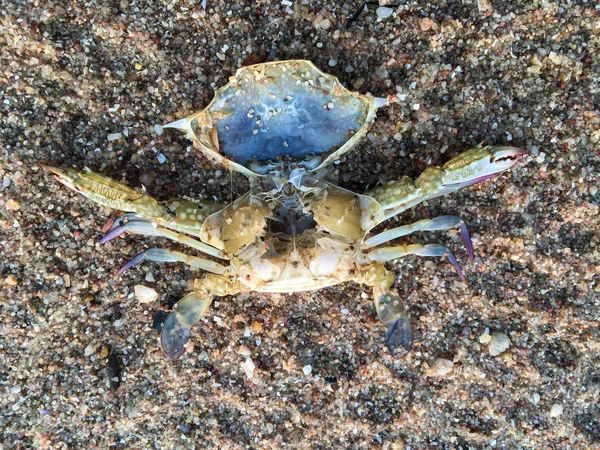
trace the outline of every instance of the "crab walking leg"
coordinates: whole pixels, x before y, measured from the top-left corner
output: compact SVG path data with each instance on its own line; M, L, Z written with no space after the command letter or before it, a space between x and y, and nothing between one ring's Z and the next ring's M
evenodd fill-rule
M386 247L371 251L367 256L372 262L383 262L398 259L409 255L413 255L425 257L433 257L446 256L455 268L459 276L462 280L466 279L456 259L450 249L444 245L440 244L429 244L425 245L417 244L410 244L412 245L407 245L391 247Z
M186 264L193 268L197 268L216 274L222 274L226 269L226 267L216 262L206 259L185 254L180 252L157 248L152 248L137 255L117 271L119 275L131 267L145 260L160 262L181 262Z
M104 237L100 241L101 245L125 233L139 234L147 236L159 236L167 238L195 249L217 258L223 259L227 259L220 250L184 234L159 226L152 220L140 218L118 221L117 225L112 227Z
M208 274L203 278L195 281L195 292L187 295L177 303L167 318L161 332L161 346L166 355L171 359L176 360L184 353L185 345L189 338L191 329L207 311L212 301L212 296L223 296L237 293L237 291L227 278L216 275Z
M513 147L485 147L471 149L446 163L443 167L429 167L415 180L407 177L393 183L377 187L365 193L378 201L384 210L384 221L426 200L442 196L460 189L491 178L497 174L514 166L522 155L528 154L526 150Z
M400 237L405 236L418 231L431 231L446 230L458 227L459 231L467 249L470 259L473 259L473 248L471 239L466 225L462 219L456 216L448 215L436 217L432 219L426 219L410 224L390 229L385 231L365 240L362 246L367 248L379 245Z
M412 346L413 338L409 317L404 303L398 294L396 290L391 289L394 282L394 277L393 273L387 270L381 262L368 267L362 279L356 280L373 287L373 293L374 303L377 313L379 319L389 327L386 336L386 344L392 356L401 358L407 355Z

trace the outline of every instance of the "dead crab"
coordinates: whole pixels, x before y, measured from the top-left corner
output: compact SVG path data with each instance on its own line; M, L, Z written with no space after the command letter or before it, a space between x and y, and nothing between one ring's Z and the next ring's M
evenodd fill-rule
M204 256L195 256L160 248L152 248L138 255L120 269L119 273L143 260L184 263L207 273L195 281L195 289L178 302L168 317L161 333L162 349L173 360L182 355L192 327L208 309L213 297L231 295L243 291L277 292L286 293L313 290L353 280L372 287L375 307L379 318L388 327L386 342L392 355L403 356L411 349L412 333L406 307L393 286L395 276L385 268L385 262L411 255L448 258L462 279L463 274L450 248L440 244L383 246L393 240L414 232L459 228L470 258L474 253L467 229L460 217L445 215L390 229L375 235L369 233L374 227L423 201L447 194L487 179L515 165L524 150L511 147L473 148L440 167L429 167L416 179L405 178L358 194L337 186L329 181L331 164L353 148L366 133L375 116L375 109L397 100L392 96L382 99L347 91L335 77L322 73L310 61L294 60L261 64L240 68L228 84L218 90L209 106L202 111L165 126L182 130L204 155L249 177L252 189L229 205L204 200L194 201L176 199L162 203L153 198L142 188L141 193L86 168L81 171L45 166L62 183L98 203L128 213L116 222L100 242L104 243L126 232L167 238L189 246Z

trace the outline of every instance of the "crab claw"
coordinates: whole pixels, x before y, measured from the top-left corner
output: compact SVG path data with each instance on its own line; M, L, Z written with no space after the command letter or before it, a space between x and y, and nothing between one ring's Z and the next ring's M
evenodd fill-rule
M497 174L514 166L519 161L521 156L528 154L528 151L514 147L500 146L489 146L482 148L475 148L468 151L451 160L443 166L444 173L442 182L443 186L460 188L469 186L491 178Z
M78 171L70 169L66 169L45 164L41 163L38 163L42 168L54 174L55 179L68 187L72 189L77 190L73 183L78 176Z
M194 293L187 295L176 304L173 310L167 318L161 332L161 346L165 354L172 360L176 360L184 353L185 345L189 338L191 329L207 311L212 301L211 297L203 298Z
M168 218L166 211L155 199L148 195L143 187L141 194L129 187L110 178L94 172L86 167L79 171L51 166L39 163L41 167L53 173L56 179L63 184L97 203L116 210L133 212L148 218Z

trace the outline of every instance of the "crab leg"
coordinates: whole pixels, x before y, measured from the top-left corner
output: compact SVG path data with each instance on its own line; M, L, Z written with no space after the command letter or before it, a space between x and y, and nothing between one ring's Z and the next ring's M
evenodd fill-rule
M58 181L75 190L99 204L115 209L130 212L112 226L107 235L102 239L101 243L106 242L125 232L157 236L163 236L192 247L205 253L220 258L224 258L223 254L216 248L200 241L190 238L183 233L199 236L205 219L215 212L221 209L222 205L205 201L197 202L181 199L176 199L166 202L164 206L147 194L145 188L142 188L142 194L112 179L96 173L87 168L78 172L70 169L66 169L40 164L44 168L53 173Z
M143 218L155 220L159 224L188 234L199 235L204 220L211 214L221 209L222 205L204 201L200 202L193 202L182 199L176 199L166 202L164 206L148 194L143 186L141 194L129 187L110 178L94 172L88 168L78 171L40 164L45 169L53 173L56 179L63 184L99 204L118 210L132 212Z
M223 273L226 269L226 267L216 262L202 258L184 254L185 253L158 248L152 248L137 255L117 271L119 275L131 267L145 260L160 262L181 262L186 264L193 268L198 268L212 273L219 274Z
M461 188L489 179L497 174L514 166L518 161L519 157L528 153L527 151L513 147L492 147L488 147L471 149L446 163L443 167L429 167L415 180L406 177L396 182L374 188L365 194L377 199L384 211L384 221L424 201L454 192Z
M473 249L470 237L466 224L458 216L446 215L429 219L425 219L411 224L405 225L388 230L365 240L363 244L365 248L376 246L400 237L405 236L418 231L431 231L446 230L459 227L459 231L467 249L470 259L473 259Z
M184 234L162 227L158 226L156 222L148 219L139 218L135 217L130 220L128 216L125 220L118 220L108 232L100 241L101 245L125 233L129 233L150 236L162 236L200 251L217 258L223 259L227 259L220 250Z
M167 212L156 200L147 194L144 187L141 194L130 188L112 179L96 173L85 167L82 171L78 171L40 164L41 166L54 174L56 179L68 187L79 192L88 198L100 204L117 210L134 212L143 217L154 219L169 219Z
M183 353L185 349L185 344L189 338L191 329L207 311L212 301L212 296L223 296L233 294L238 292L226 278L216 275L208 274L203 278L195 281L195 292L187 295L177 303L167 318L161 332L161 346L166 355L171 359L178 359Z
M161 346L165 354L170 358L174 360L179 358L184 353L184 346L189 338L191 329L207 311L212 301L211 296L201 297L194 293L190 293L183 298L175 305L175 309L170 313L165 322L161 332Z
M202 201L191 201L183 199L174 199L165 203L166 208L172 216L169 221L157 220L158 225L198 237L200 237L203 224L210 215L224 208L226 206L221 204L204 200Z
M386 247L371 251L367 256L371 261L378 262L383 262L398 259L409 255L413 255L425 257L433 257L446 256L455 268L459 276L462 280L466 279L455 257L449 248L441 244L429 244L425 245L417 244L410 244L412 245L407 245L391 247Z
M389 327L386 336L386 344L392 356L401 358L407 355L412 346L413 337L409 317L404 303L398 294L396 290L391 289L394 282L394 274L386 269L383 264L377 263L367 268L363 277L358 281L373 287L374 304L377 312L378 318Z

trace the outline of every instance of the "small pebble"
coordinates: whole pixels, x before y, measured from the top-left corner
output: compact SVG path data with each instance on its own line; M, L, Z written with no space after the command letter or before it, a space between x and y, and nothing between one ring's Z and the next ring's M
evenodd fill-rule
M382 80L385 80L389 78L389 74L386 66L382 64L375 69L374 74L374 75Z
M553 404L553 405L550 410L550 414L549 412L550 417L557 417L563 414L563 406L559 404Z
M539 403L541 398L539 394L538 393L534 393L533 398L533 402L534 404L538 404Z
M589 188L589 193L591 196L595 196L596 195L598 191L598 187L594 185Z
M7 206L10 210L15 211L16 211L20 209L20 204L19 202L12 199L9 199L6 203Z
M358 77L353 81L352 85L355 90L357 90L364 84L366 80L362 77Z
M491 11L492 9L491 0L477 0L478 10L480 13L484 13L487 11Z
M304 366L302 370L303 370L304 375L307 376L311 374L312 372L312 367L311 365L308 365Z
M347 315L349 314L349 310L345 308L341 310L341 312L343 315Z
M249 357L251 354L251 352L249 348L245 345L241 345L238 350L238 353L243 356Z
M150 272L146 272L145 279L145 281L151 283L155 282L155 279L152 273Z
M158 293L153 289L149 287L142 285L136 285L134 288L135 295L138 300L142 303L150 303L158 299Z
M502 333L494 332L488 348L490 355L495 356L499 355L505 351L509 348L511 343L509 337Z
M87 356L91 356L95 351L95 347L93 344L89 344L84 350L84 354L87 358Z
M69 274L67 272L63 277L65 287L67 288L71 287L71 278Z
M420 27L422 31L436 30L438 27L437 23L432 20L433 19L427 18L422 18L420 22Z
M389 17L393 14L394 10L394 9L387 7L378 7L376 11L377 17L379 21L383 20Z
M163 127L161 125L157 124L155 126L154 124L154 129L155 133L157 136L161 136L163 133Z
M263 326L257 321L253 321L251 328L253 333L259 333L263 331Z
M321 28L323 30L327 30L331 28L331 22L329 19L325 18L316 22L317 27Z
M492 339L492 337L489 333L489 328L486 328L484 332L479 338L479 342L482 344L486 345L490 343Z
M156 157L159 163L160 164L164 164L167 160L167 159L164 154L160 153Z
M436 376L441 377L445 376L449 374L453 371L453 361L446 359L440 358L436 358L433 362L430 368L426 371L426 375L432 377Z
M248 357L245 361L242 366L242 368L248 378L251 379L253 376L255 366L252 360Z
M5 283L12 286L16 286L18 283L18 282L17 278L13 275L10 275L6 277L4 281Z
M112 133L107 136L108 141L114 141L119 139L123 136L122 135L121 133Z

